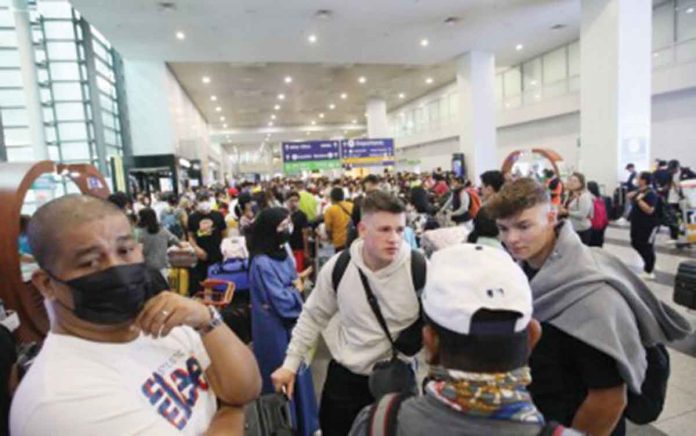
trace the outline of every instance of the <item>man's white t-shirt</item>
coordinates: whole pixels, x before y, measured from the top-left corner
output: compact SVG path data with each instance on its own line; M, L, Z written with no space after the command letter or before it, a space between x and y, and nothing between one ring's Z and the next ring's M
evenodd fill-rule
M15 436L60 435L64 434L97 436L122 435L197 435L206 432L217 409L217 400L204 372L210 366L210 359L198 334L190 327L176 327L165 338L155 339L142 335L130 343L100 343L65 335L49 333L36 360L22 381L13 399L10 420L11 434Z

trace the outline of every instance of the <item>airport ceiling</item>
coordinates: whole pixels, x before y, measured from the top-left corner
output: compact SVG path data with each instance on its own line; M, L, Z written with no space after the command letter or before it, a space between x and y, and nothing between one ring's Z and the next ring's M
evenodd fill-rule
M579 34L580 0L117 0L71 0L74 6L129 60L166 61L215 132L257 129L261 133L270 129L339 130L364 123L365 104L370 97L384 98L390 111L455 79L455 57L472 49L495 52L497 69L504 68L576 39ZM210 78L209 83L203 83L203 76Z

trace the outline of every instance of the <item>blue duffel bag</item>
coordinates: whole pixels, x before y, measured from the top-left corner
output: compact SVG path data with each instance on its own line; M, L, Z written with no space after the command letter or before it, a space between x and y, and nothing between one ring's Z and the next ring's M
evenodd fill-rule
M235 293L240 292L249 292L250 287L249 280L249 259L233 258L211 265L208 270L208 278L230 281L235 284Z

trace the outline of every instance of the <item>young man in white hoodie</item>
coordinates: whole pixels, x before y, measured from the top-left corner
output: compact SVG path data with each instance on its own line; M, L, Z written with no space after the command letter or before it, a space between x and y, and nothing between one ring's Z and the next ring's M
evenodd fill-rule
M293 333L283 365L271 376L278 391L284 388L291 397L295 379L299 367L333 317L337 314L338 322L331 360L321 400L320 413L320 426L324 435L347 435L353 421L362 408L375 401L368 387L368 378L375 364L390 358L392 347L368 302L361 280L359 270L364 273L377 300L391 336L395 338L402 332L420 320L418 299L412 274L412 251L402 242L405 225L405 207L395 196L382 191L375 191L366 196L362 204L362 218L357 228L361 238L350 246L350 260L340 281L334 290L332 274L341 254L334 256L321 271L315 288L305 305Z

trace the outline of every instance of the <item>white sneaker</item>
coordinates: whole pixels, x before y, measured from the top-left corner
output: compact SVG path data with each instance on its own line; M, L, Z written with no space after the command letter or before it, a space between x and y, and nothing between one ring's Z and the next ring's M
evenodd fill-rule
M648 280L655 280L656 278L654 271L653 273L642 272L640 275L640 278L647 281Z

